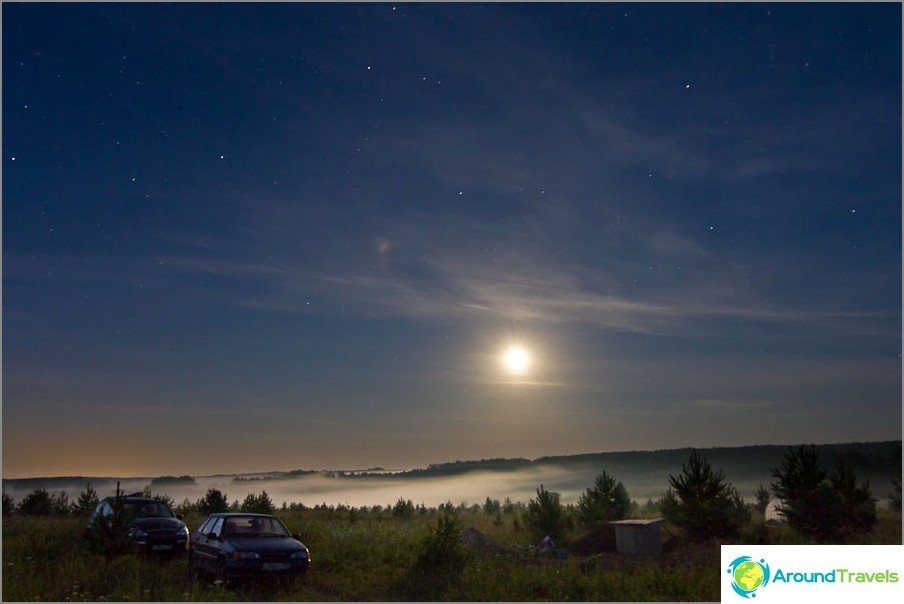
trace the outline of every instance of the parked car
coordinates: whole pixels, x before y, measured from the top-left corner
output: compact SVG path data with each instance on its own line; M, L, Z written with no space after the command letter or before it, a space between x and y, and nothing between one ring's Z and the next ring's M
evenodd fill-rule
M274 575L301 576L308 570L311 560L308 548L301 543L297 534L293 535L276 516L260 514L240 513L216 513L208 516L190 538L188 550L188 570L211 573L219 580L226 582L235 579Z
M190 532L180 517L176 517L164 501L139 495L121 496L122 513L127 526L128 536L134 548L139 552L146 553L185 554ZM112 525L115 512L115 497L107 497L99 503L88 519L86 530L88 536L100 529L99 524Z

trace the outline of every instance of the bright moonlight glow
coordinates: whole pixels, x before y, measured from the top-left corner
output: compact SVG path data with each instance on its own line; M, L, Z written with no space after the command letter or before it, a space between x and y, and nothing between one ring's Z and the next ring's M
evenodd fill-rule
M517 347L511 347L506 351L504 360L507 368L514 373L520 374L526 370L529 363L529 357L527 353L523 348Z

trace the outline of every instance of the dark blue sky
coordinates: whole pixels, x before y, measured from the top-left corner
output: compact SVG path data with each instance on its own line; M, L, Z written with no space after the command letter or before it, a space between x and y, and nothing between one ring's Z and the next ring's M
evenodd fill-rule
M3 475L151 475L305 468L408 467L458 459L759 443L840 442L901 438L901 4L24 4L3 3ZM525 349L529 366L519 372L505 366L504 353L513 344Z

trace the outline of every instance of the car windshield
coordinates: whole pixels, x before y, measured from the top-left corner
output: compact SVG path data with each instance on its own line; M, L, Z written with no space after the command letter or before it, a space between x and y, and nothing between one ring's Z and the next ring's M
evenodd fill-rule
M124 512L129 516L136 518L152 518L156 517L163 518L169 518L173 517L171 510L164 504L160 502L146 501L124 501L123 506Z
M289 533L284 526L277 518L271 517L235 517L226 519L224 530L224 537L263 537L282 538L289 537Z

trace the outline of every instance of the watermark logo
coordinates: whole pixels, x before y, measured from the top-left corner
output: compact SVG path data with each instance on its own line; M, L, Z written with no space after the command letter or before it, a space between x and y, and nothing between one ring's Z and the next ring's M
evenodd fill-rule
M731 585L735 593L745 598L755 598L757 590L768 585L770 578L770 568L763 558L757 562L749 556L740 556L732 561L726 571L732 578Z

